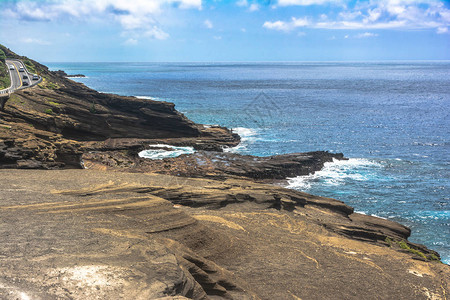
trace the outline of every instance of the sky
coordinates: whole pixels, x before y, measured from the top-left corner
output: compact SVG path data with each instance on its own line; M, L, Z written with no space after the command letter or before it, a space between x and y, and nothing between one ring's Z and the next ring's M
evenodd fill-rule
M369 61L392 60L450 60L450 1L436 0L370 0L366 1L324 0L151 0L0 0L0 43L18 53L43 62L238 62L271 61Z

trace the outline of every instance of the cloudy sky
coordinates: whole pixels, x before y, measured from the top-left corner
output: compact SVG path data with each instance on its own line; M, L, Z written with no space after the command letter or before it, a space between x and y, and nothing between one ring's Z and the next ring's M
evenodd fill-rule
M450 1L438 0L370 0L366 1L324 0L276 0L270 1L230 0L0 0L0 42L17 52L45 62L88 61L269 61L350 61L373 60L450 60Z

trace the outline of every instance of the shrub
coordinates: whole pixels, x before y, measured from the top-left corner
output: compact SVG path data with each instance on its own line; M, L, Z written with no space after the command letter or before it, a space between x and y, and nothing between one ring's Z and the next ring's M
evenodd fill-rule
M50 115L54 114L53 110L50 108L46 109L43 111L48 114L52 114Z
M96 114L96 111L95 104L96 103L92 102L90 109L89 109L92 114Z
M34 64L29 60L24 60L24 64L25 64L28 70L29 71L33 73L36 73L36 70Z
M386 236L385 241L388 245L390 247L391 247L393 242L392 241L388 236L387 238Z
M0 61L4 63L6 59L6 56L3 50L1 48L0 51Z
M413 254L415 254L425 259L427 259L427 258L424 253L418 250L414 249L413 249L403 240L399 242L398 241L398 246L399 244L400 248L404 249Z

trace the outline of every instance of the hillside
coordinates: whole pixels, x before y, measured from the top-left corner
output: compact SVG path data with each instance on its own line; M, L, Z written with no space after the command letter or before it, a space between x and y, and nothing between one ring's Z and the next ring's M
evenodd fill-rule
M81 166L80 154L86 146L91 149L96 146L86 144L87 141L109 141L109 149L122 149L121 144L132 144L138 147L151 143L147 140L173 138L178 139L178 143L194 144L198 147L213 147L218 148L222 145L234 146L240 141L238 137L225 128L207 128L189 120L175 109L172 103L147 100L108 94L100 93L64 77L63 72L52 72L45 66L26 57L20 56L2 46L7 58L21 59L26 65L43 77L43 81L37 86L15 92L5 104L0 116L2 123L0 127L0 147L4 154L0 158L0 166L26 168L50 168L68 166ZM99 145L100 149L106 145Z

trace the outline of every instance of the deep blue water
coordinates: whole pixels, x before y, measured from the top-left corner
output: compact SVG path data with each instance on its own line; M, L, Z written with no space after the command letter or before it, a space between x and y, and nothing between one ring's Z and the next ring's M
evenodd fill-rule
M256 155L263 155L320 150L342 152L351 159L346 162L331 163L314 175L290 179L290 187L342 200L361 212L394 220L413 228L411 241L424 244L440 253L444 262L450 263L450 209L449 200L450 174L449 169L450 131L450 62L384 62L380 63L132 63L48 63L52 69L62 69L71 74L81 73L89 77L74 79L99 91L145 97L174 102L177 109L196 122L207 124L218 124L233 128L245 138L242 145L231 151Z

